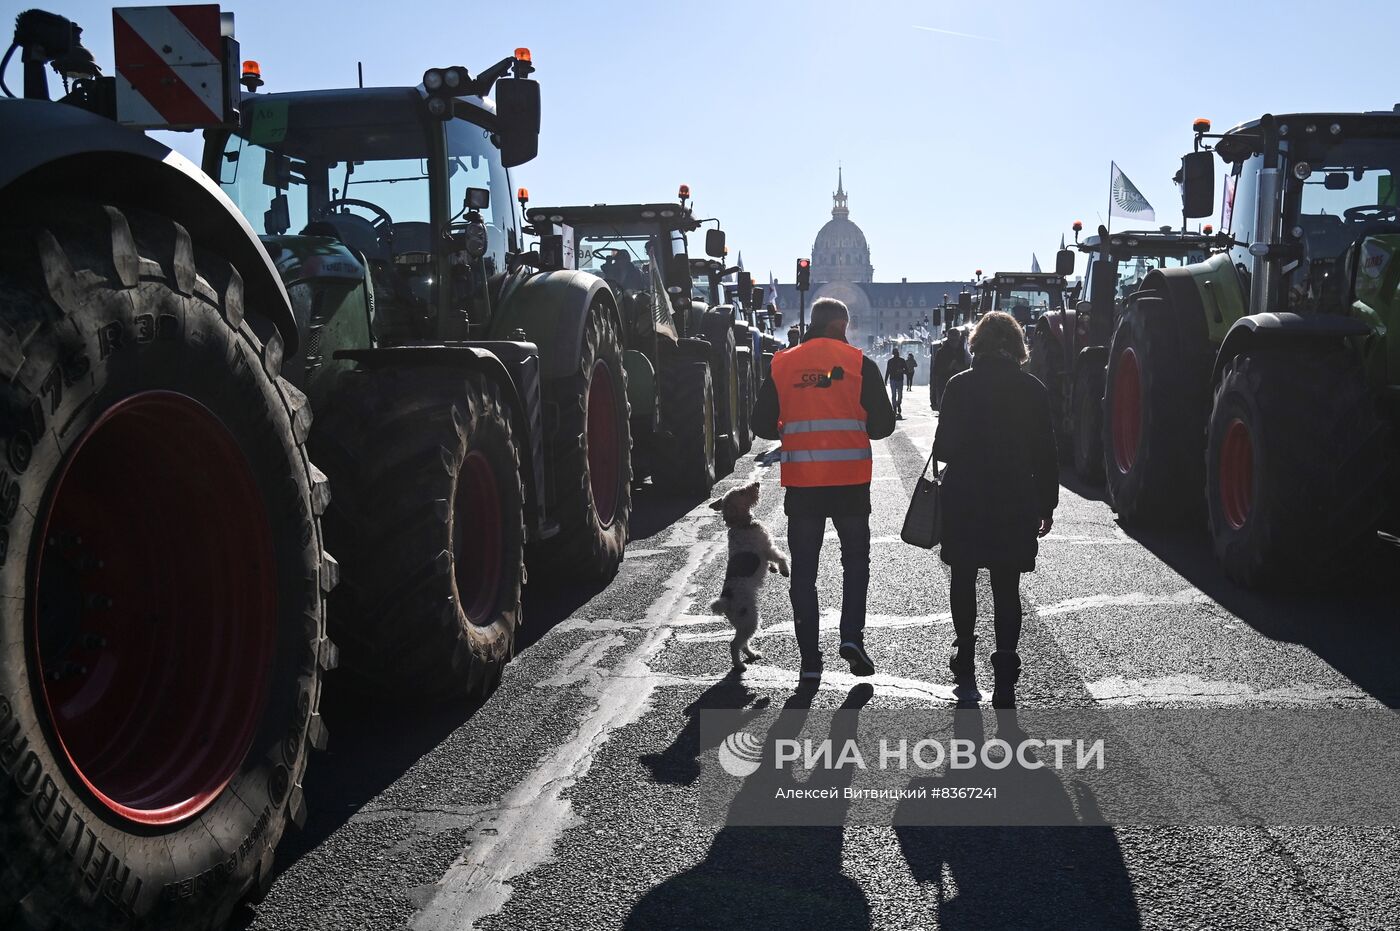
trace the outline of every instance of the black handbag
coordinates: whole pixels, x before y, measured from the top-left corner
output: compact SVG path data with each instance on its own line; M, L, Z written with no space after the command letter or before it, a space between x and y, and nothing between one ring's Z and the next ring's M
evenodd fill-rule
M941 491L942 473L935 473L932 478L928 477L929 469L933 464L932 453L917 481L906 515L900 536L906 543L930 550L941 542L942 524Z

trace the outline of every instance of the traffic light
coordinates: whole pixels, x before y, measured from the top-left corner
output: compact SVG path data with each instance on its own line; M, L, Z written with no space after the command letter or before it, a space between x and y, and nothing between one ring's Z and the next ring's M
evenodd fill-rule
M807 292L810 288L810 268L811 264L810 259L804 258L798 258L796 265L796 289L801 292Z

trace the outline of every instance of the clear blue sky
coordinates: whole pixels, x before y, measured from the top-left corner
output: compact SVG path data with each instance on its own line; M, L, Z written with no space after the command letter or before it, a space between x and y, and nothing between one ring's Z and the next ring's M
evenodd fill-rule
M1400 3L1382 0L1335 4L1276 2L959 3L807 0L681 3L430 0L376 4L248 0L223 4L235 13L244 56L260 60L270 91L353 85L359 59L369 85L417 84L425 67L460 63L476 71L524 44L533 50L544 108L540 158L515 172L538 204L669 199L682 181L691 185L699 213L720 218L749 270L791 281L794 258L808 254L816 231L829 216L838 160L844 164L852 218L868 235L877 280L944 280L1028 266L1033 250L1048 269L1062 232L1078 217L1092 230L1106 209L1109 161L1113 158L1157 208L1158 223L1181 222L1173 175L1198 115L1224 128L1268 111L1386 109L1400 101L1393 47L1400 30ZM45 0L43 5L78 21L101 64L111 65L110 4ZM177 147L190 152L197 137L185 136Z

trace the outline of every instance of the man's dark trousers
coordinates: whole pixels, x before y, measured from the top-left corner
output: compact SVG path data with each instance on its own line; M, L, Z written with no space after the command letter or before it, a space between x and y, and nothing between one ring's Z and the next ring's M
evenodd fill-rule
M819 656L819 605L816 585L820 554L826 529L827 517L790 515L788 519L788 541L791 558L791 580L790 593L797 641L804 664L816 663ZM843 575L840 640L862 644L869 582L870 529L868 513L830 517L836 530L841 549Z

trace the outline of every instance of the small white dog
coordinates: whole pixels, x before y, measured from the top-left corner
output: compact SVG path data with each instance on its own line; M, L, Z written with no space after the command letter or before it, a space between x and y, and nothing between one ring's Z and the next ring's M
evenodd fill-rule
M786 556L774 546L767 528L751 515L759 499L760 484L756 481L732 490L709 506L722 513L728 529L728 560L721 596L711 603L712 612L725 616L736 631L730 647L733 666L740 671L746 668L745 660L760 660L763 656L748 645L760 624L757 596L769 572L778 572L786 578L790 572Z

